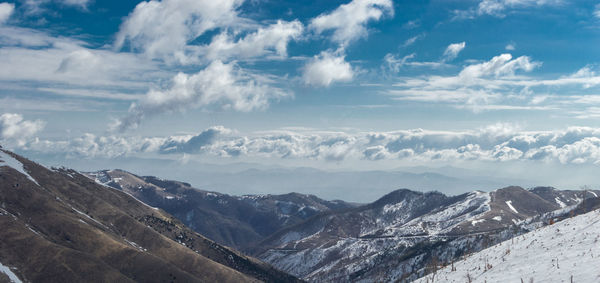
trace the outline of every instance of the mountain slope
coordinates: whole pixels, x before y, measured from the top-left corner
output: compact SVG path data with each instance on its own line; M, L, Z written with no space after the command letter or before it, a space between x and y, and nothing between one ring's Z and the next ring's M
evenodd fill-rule
M586 214L567 219L506 241L471 255L466 258L418 280L415 282L579 282L600 282L600 276L600 220L600 209Z
M431 260L449 260L453 258L515 235L528 228L518 226L527 220L563 208L556 202L547 200L536 194L536 190L526 190L519 187L509 187L488 193L478 191L456 196L449 196L436 192L421 193L408 190L395 191L370 204L341 212L324 213L282 230L263 241L254 252L258 257L285 271L307 280L322 281L392 281L411 278L427 271L423 269ZM546 218L527 223L532 227L542 225ZM578 198L583 200L583 192L579 192Z
M355 206L342 201L325 201L314 196L294 193L282 195L262 195L234 196L195 189L186 183L161 179L150 176L140 176L121 170L105 170L96 172L86 173L86 175L100 183L123 191L132 195L151 206L159 207L178 218L191 228L198 232L219 243L243 250L247 249L268 236L286 226L296 224L322 212L349 208Z
M59 282L88 281L122 282L145 281L197 281L243 282L264 281L292 281L296 279L252 258L247 257L211 241L194 232L170 215L161 210L153 208L122 192L98 184L75 171L63 169L51 170L7 151L0 150L0 225L0 264L11 268L22 281L55 281Z

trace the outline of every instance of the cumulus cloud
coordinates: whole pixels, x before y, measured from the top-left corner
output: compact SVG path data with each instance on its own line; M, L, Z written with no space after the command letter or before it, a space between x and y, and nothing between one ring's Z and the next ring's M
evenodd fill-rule
M367 35L366 24L370 21L376 21L386 15L393 15L394 12L392 0L354 0L351 2L340 6L335 10L330 13L325 13L318 16L311 21L310 27L318 33L322 33L329 30L333 30L332 40L344 45L352 41Z
M337 81L348 81L352 79L354 75L351 65L345 61L345 57L346 56L325 51L318 56L316 56L304 67L303 74L304 82L307 84L317 86L324 86L326 87Z
M376 21L387 15L394 16L393 2L390 0L354 0L349 3L341 5L333 11L329 13L324 13L311 20L309 27L319 35L328 31L332 31L331 40L340 45L336 52L324 51L310 60L303 68L303 79L306 84L316 86L323 86L327 87L336 81L350 81L354 76L354 72L350 64L345 61L345 49L349 43L367 35L367 23L371 21Z
M538 62L532 62L528 56L523 56L513 59L511 54L506 53L494 57L489 61L478 64L469 65L460 72L459 77L466 78L476 78L493 75L493 76L497 77L514 75L515 71L521 70L529 72L542 64Z
M247 111L266 108L271 100L275 100L292 95L278 88L270 86L268 78L251 74L240 68L233 63L224 63L218 60L213 62L203 70L191 75L180 73L173 78L170 87L164 89L150 90L138 104L132 104L128 115L117 121L113 128L121 131L137 127L145 117L173 111L183 111L190 109L208 106L213 106L240 111Z
M115 47L120 50L127 43L131 49L140 51L152 58L162 58L173 59L180 63L188 63L189 59L186 53L186 45L193 40L207 31L219 27L227 27L238 24L241 20L238 18L236 10L243 2L243 0L225 0L221 1L199 0L166 0L160 1L152 0L140 2L122 24L116 38Z
M12 14L14 10L15 5L12 3L0 3L0 25L4 23L9 19Z
M459 43L454 43L449 45L445 50L443 54L443 60L441 60L445 62L447 61L451 61L455 59L461 51L465 48L466 44L465 42L461 42Z
M279 20L277 23L265 27L261 27L255 32L251 33L237 41L233 40L233 35L227 32L224 32L214 37L210 44L202 48L205 57L211 60L225 60L231 58L241 59L261 56L266 54L273 53L281 57L287 57L287 47L289 40L296 39L303 33L303 25L298 21L287 22Z
M4 114L0 115L0 136L2 140L10 142L16 142L18 146L23 146L27 141L37 133L44 128L45 122L40 120L30 121L24 120L23 116L19 114L9 113Z
M159 152L164 153L197 153L201 152L204 148L210 145L215 142L219 135L223 134L227 134L232 131L221 126L216 126L205 130L198 134L191 137L170 137L166 140L160 145Z

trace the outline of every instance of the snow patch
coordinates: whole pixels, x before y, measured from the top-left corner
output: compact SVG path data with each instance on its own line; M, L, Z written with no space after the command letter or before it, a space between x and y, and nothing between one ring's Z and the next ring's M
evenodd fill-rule
M0 263L0 272L1 272L7 275L11 281L11 282L16 283L22 283L22 282L10 268Z
M566 208L564 207L568 206L557 197L555 197L555 200L558 205L562 208Z
M100 222L90 216L85 213L81 212L83 211L78 210L72 206L71 205L71 209L72 209L79 214L84 216L90 220L96 223L106 229L109 230L109 228Z
M146 251L148 250L144 248L136 243L132 241L130 241L126 239L124 239L128 244L141 251Z
M492 218L493 220L501 222L499 221L502 221L502 217L500 216L496 216Z
M512 200L508 200L510 201L506 201L506 203L510 209L514 212L518 214L519 213L512 205Z
M591 191L588 191L596 197L598 197L598 196L595 192Z
M36 185L40 186L34 178L26 172L22 163L8 154L0 150L0 162L1 162L5 163L1 166L7 166L12 168L16 170L26 176L30 180L36 184Z
M485 219L478 219L480 220L475 220L471 221L472 226L476 226L476 225L485 221Z

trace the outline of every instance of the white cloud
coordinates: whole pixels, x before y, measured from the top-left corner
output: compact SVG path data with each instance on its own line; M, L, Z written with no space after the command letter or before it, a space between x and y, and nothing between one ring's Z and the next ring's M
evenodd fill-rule
M145 117L172 111L182 111L195 108L210 106L217 106L227 109L231 109L239 111L247 111L266 108L271 100L275 100L291 95L282 90L269 85L271 81L267 78L251 74L240 68L233 63L223 63L217 60L213 62L204 69L192 75L180 73L173 78L171 86L166 89L152 90L147 93L144 99L130 107L128 115L118 121L113 127L122 131L131 128L136 128Z
M455 11L455 19L471 19L477 17L477 16L488 15L501 18L505 17L507 10L516 9L520 9L532 7L539 7L549 5L558 5L564 2L563 0L481 0L476 8L462 11Z
M466 44L465 42L461 42L459 43L454 43L449 45L445 50L443 54L443 60L441 61L451 61L455 59L461 51L465 48Z
M62 0L61 2L66 5L77 6L83 8L87 8L87 7L91 1L92 0Z
M236 10L244 0L224 0L220 1L202 0L166 0L160 1L153 0L140 2L122 24L116 37L115 48L122 49L127 42L132 49L141 51L151 58L160 58L174 61L180 63L188 63L194 59L188 57L186 47L188 43L209 30L220 27L228 27L238 24L243 20L238 18Z
M263 28L259 28L256 32L251 33L235 42L233 36L229 32L224 32L214 37L210 44L202 48L202 51L209 60L225 60L231 58L240 59L261 56L266 54L273 53L281 57L287 57L287 47L289 40L296 39L303 33L303 25L298 21L286 22L281 20L276 23Z
M393 16L394 12L392 0L354 0L349 3L340 5L337 9L329 13L324 13L312 19L309 28L320 34L329 31L333 32L331 40L339 44L337 52L323 51L318 55L312 58L303 68L303 78L305 83L314 86L328 86L337 81L350 81L354 76L354 72L351 65L345 61L345 49L351 42L363 37L367 36L367 23L371 21L377 21L386 15Z
M345 57L346 56L325 51L318 56L315 56L304 68L303 73L303 77L306 84L317 86L328 86L334 82L339 81L348 81L352 79L354 75L351 65L345 61Z
M385 66L387 69L395 73L399 72L400 68L405 66L416 67L427 67L435 69L443 67L448 66L446 63L456 58L461 51L465 48L466 44L465 42L450 44L445 50L440 61L411 61L416 57L416 53L412 53L401 58L399 58L395 55L390 53L386 54L384 58ZM416 40L417 36L408 40Z
M25 9L25 13L29 15L38 15L43 13L47 11L47 10L44 6L52 2L57 3L61 5L74 7L86 10L88 6L92 0L23 0L23 8Z
M407 78L396 84L395 88L388 90L388 94L392 95L395 99L402 100L455 103L462 107L466 104L471 106L471 110L482 110L474 106L490 104L500 99L508 86L513 86L522 82L521 79L514 76L515 72L520 71L529 72L541 64L537 62L533 62L529 57L523 56L513 59L509 53L493 57L490 61L469 65L465 67L455 76L424 76L420 78Z
M542 65L526 56L514 58L509 54L501 54L487 61L466 66L457 74L444 76L436 75L425 75L418 77L412 77L400 78L398 82L383 91L394 99L399 100L445 103L459 109L467 109L476 112L492 110L534 110L541 111L563 109L560 115L569 115L575 118L596 117L596 112L578 109L567 110L564 105L585 104L589 105L600 101L597 94L593 93L582 95L581 90L592 89L600 84L600 77L597 71L590 66L586 66L569 75L553 78L540 79L520 74L530 72ZM412 66L429 62L412 62L413 54L399 59L389 54L384 58L387 69L396 72L403 66ZM561 96L547 94L558 91L564 92ZM523 101L530 101L528 105L523 105ZM430 67L435 66L429 61Z
M401 46L402 47L407 47L412 45L418 40L424 37L424 35L419 35L412 37L406 40Z
M414 20L406 22L402 27L406 29L413 29L417 28L421 26L421 24L420 20L416 19L418 20Z
M0 138L5 141L12 142L16 142L18 146L22 146L26 144L27 141L37 133L44 128L45 122L38 120L32 121L24 120L22 115L18 114L10 113L6 113L1 115L0 116Z
M309 130L299 131L283 130L255 133L247 135L240 134L236 131L219 126L209 128L194 135L183 135L162 137L108 136L97 136L89 133L70 140L35 140L27 143L27 149L38 152L60 154L87 158L100 157L139 156L155 154L183 154L211 157L242 158L262 158L308 160L317 160L330 162L355 161L403 160L410 162L450 162L454 163L462 161L492 162L532 161L553 162L563 164L600 164L600 128L572 127L563 130L545 131L523 131L513 125L507 124L495 124L480 129L467 131L434 131L418 129L383 132L361 132L357 133L313 131Z
M595 7L595 9L593 13L593 14L596 18L600 18L600 4L597 4Z
M509 51L513 51L516 50L515 44L511 43L509 45L508 43L505 47L505 50Z
M0 3L0 25L6 22L10 17L14 11L14 9L15 5L12 3Z
M384 56L385 69L386 69L395 73L399 72L401 68L405 66L416 67L421 67L438 68L442 67L447 66L444 62L432 62L410 61L416 57L416 53L412 53L401 58L397 58L394 54L389 53Z
M0 81L12 82L17 81L31 81L49 85L53 88L69 88L74 86L96 88L120 88L125 91L146 91L148 86L148 81L154 81L169 75L171 72L160 70L158 63L147 60L141 56L129 53L117 53L103 49L91 49L86 47L86 43L78 40L61 37L53 37L45 33L25 28L7 27L0 27L0 44L4 45L0 50L0 66L11 66L11 68L0 68ZM22 84L30 87L35 90L35 84Z
M309 26L318 33L322 33L328 30L333 30L333 35L332 40L341 44L345 45L352 41L367 35L366 24L370 21L376 21L385 15L393 15L394 12L392 0L354 0L351 2L340 6L335 10L330 13L322 14L312 20Z
M466 67L459 73L459 77L466 79L469 78L478 78L492 75L496 77L509 76L513 75L518 70L529 72L542 64L537 62L532 62L528 56L521 56L515 59L513 59L511 54L502 54L494 57L491 60L483 63L470 65Z

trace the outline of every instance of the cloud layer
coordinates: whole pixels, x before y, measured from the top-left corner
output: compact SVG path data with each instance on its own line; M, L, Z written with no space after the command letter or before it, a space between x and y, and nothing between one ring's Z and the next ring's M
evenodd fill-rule
M459 161L474 162L538 161L565 164L600 164L600 129L587 127L570 127L562 130L548 131L524 131L510 124L495 124L480 129L469 131L436 131L417 129L383 132L361 132L357 133L339 132L278 130L274 131L245 134L220 126L209 128L195 135L184 135L161 137L136 137L84 135L76 139L55 141L34 139L20 144L22 148L41 153L64 154L68 156L85 158L102 157L108 158L159 154L163 155L182 154L201 157L206 156L225 158L244 158L244 160L260 158L295 160L317 160L329 162L351 161L374 162L385 160L405 161L429 164L451 164ZM14 114L6 114L1 117L3 123L2 133L4 138L12 138L18 136L31 136L44 126L42 121L23 121L21 116Z

